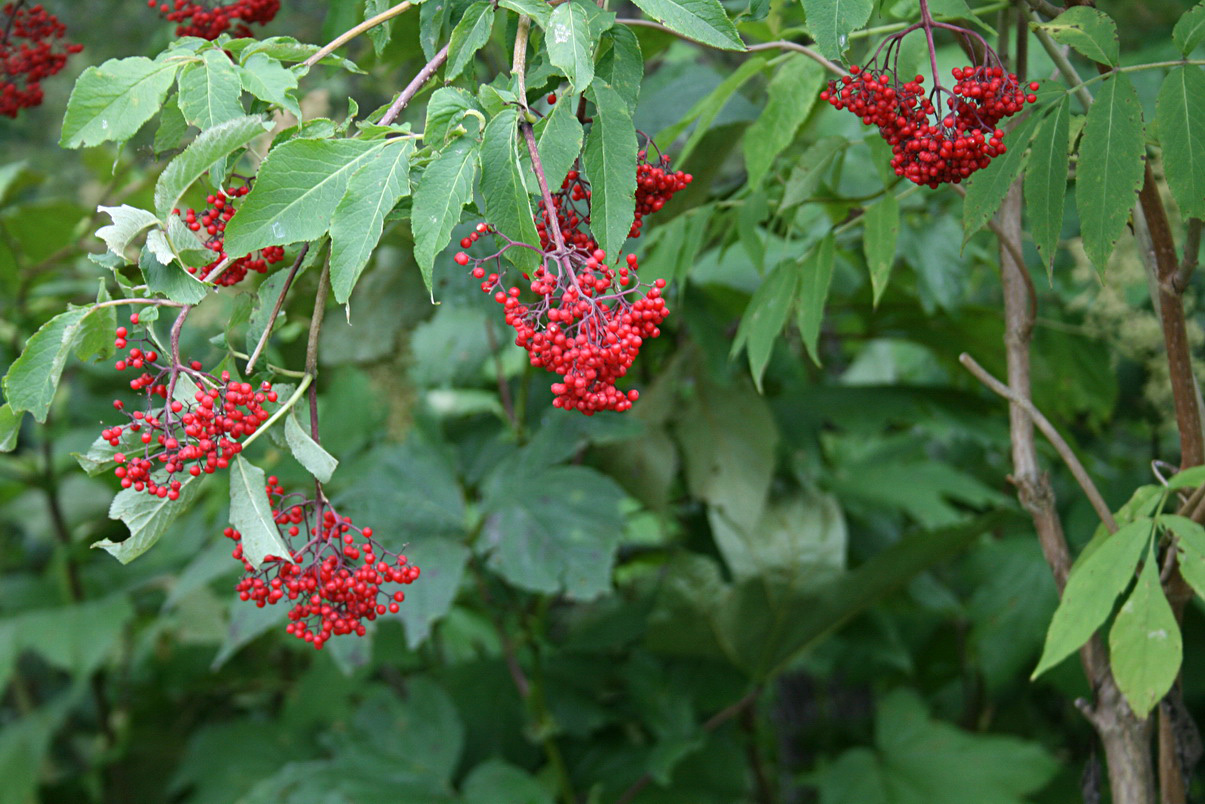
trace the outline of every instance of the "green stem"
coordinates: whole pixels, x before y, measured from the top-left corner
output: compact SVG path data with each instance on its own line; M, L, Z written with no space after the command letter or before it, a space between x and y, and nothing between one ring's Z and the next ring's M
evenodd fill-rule
M305 374L294 393L258 428L240 444L244 449L256 440L262 433L266 431L294 406L313 381L313 375Z

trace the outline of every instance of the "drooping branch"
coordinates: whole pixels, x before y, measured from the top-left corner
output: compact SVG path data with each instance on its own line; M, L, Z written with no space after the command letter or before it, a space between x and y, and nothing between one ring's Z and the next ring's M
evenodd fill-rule
M389 125L395 120L413 98L434 75L447 59L449 50L449 44L445 44L420 71L410 83L402 91L380 121L380 125Z

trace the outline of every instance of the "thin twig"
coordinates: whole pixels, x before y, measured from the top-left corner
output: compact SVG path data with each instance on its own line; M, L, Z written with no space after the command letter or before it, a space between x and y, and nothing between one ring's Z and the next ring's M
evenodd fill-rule
M449 44L445 44L420 71L410 83L402 92L380 120L380 125L389 125L398 117L412 99L431 78L447 59L449 50Z
M1063 13L1064 9L1054 5L1046 0L1026 0L1027 4L1035 11L1049 17L1056 17Z
M1085 469L1070 447L1050 422L1033 404L1029 399L1019 395L984 369L968 353L962 353L959 358L961 364L994 393L1021 407L1054 447L1070 470L1099 517L1111 533L1119 528L1108 506Z
M269 339L290 287L310 247L310 243L306 243L297 256L288 274L264 329L262 335L247 361L244 372L246 375L250 376L259 357Z
M318 357L320 333L323 321L327 296L330 288L329 276L330 272L331 253L328 249L318 283L308 335L305 370L308 376L316 381L318 370ZM317 382L312 382L309 388L308 398L310 410L310 434L315 443L320 443L317 391ZM315 477L315 497L317 522L322 521L325 499L321 482Z
M784 40L778 40L770 42L747 45L747 51L752 52L768 50L785 50L800 53L816 61L830 71L838 75L845 75L847 71L842 67L828 59L815 50L804 45ZM654 21L637 18L618 18L615 23L649 28L673 35L680 38L705 47L714 47Z
M361 34L399 15L409 9L413 5L409 0L404 1L364 21L340 35L312 55L303 62L303 67L310 68L340 47Z
M1071 90L1080 102L1085 112L1089 109L1092 103L1092 95L1085 87L1076 70L1062 50L1043 29L1032 29L1035 35L1063 77L1071 85ZM1041 22L1036 15L1030 12L1029 17L1035 23Z

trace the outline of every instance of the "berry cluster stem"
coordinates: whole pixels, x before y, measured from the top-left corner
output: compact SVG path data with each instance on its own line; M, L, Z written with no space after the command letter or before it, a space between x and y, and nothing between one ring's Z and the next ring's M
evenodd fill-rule
M319 338L325 311L326 301L330 286L329 278L331 256L328 250L319 278L309 330L307 348L305 369L307 376L312 379L309 387L310 427L311 439L320 444L317 390L317 386L312 380L317 377L318 367L318 354ZM317 521L321 523L325 501L321 482L315 477L315 500Z
M174 399L174 391L182 366L180 354L180 339L184 323L192 309L192 305L184 305L172 326L170 334L171 365L166 399L167 423L169 427L172 417L170 402Z

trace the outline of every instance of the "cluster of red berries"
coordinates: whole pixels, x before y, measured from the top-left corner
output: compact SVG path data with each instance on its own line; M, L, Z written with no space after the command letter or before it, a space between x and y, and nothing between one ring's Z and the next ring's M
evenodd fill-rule
M384 550L373 538L373 529L354 527L350 517L339 516L328 504L299 499L299 494L285 495L275 476L271 476L266 490L279 534L292 551L290 557L267 556L258 570L244 556L240 532L228 526L223 534L237 543L231 555L244 564L245 574L235 587L241 600L252 601L261 608L286 599L297 602L290 611L286 632L320 649L332 636L349 634L366 635L365 623L388 612L396 614L405 598L403 591L382 591L383 584L411 584L420 576L420 568L409 564L407 557ZM301 547L293 548L295 541L305 541Z
M472 275L481 281L481 289L505 307L505 322L516 331L515 343L528 351L531 364L560 375L562 380L551 385L555 407L578 410L587 415L603 410L627 411L638 398L638 390L622 391L615 386L632 365L644 340L660 336L660 326L669 312L661 293L666 283L661 279L650 285L638 280L638 258L631 253L614 268L589 232L590 186L572 169L552 199L565 249L557 248L552 226L546 211L536 217L543 263L530 274L522 274L523 283L505 287L501 258L508 248L530 246L510 242L494 255L473 259L464 251L455 254L455 261L464 267L473 262ZM668 171L669 158L663 155L656 166L647 162L647 153L641 150L637 170L636 211L629 237L638 237L645 216L662 208L669 199L692 181L689 174ZM483 222L460 245L466 249L493 229ZM496 263L497 271L487 272L486 263Z
M100 436L112 446L126 448L112 457L118 465L114 471L122 486L163 498L177 499L182 483L174 478L184 472L194 477L227 468L229 461L242 450L241 440L255 432L270 416L263 404L277 402L277 394L266 381L257 389L249 383L234 380L226 370L216 377L204 372L199 361L174 366L155 351L148 338L138 338L132 346L129 328L120 325L115 332L115 347L127 352L115 362L115 370L139 372L129 383L132 391L140 392L143 406L129 411L124 400L114 400L113 407L128 417L130 423L104 428ZM184 377L197 389L187 398L178 388ZM139 325L139 314L130 315L130 324Z
M1026 103L1036 102L1037 82L1029 83L1027 93L1015 74L1005 72L1001 67L969 66L952 70L956 83L950 92L939 86L926 95L923 75L901 83L893 71L852 66L849 74L831 81L819 97L839 109L846 109L860 117L866 125L876 125L893 150L892 166L896 174L918 184L934 188L943 183L959 183L977 170L987 167L993 158L1006 152L1003 131L996 128L999 121L1020 111ZM939 108L944 93L946 110Z
M235 25L233 32L235 37L249 37L253 35L247 24L254 23L265 24L271 21L280 9L280 0L238 0L232 3L209 5L186 0L148 0L147 4L149 8L157 9L164 18L177 24L176 35L180 37L193 36L212 41Z
M0 115L15 118L20 109L40 105L44 99L40 80L54 75L64 68L69 54L78 53L83 49L83 45L63 43L66 27L55 16L47 12L41 4L26 8L23 0L4 4L0 22L3 27L3 35L0 39Z
M173 213L181 217L190 230L206 235L205 246L218 254L216 258L199 271L203 279L226 257L224 250L224 232L227 224L237 211L232 200L245 195L250 191L248 185L224 191L219 189L216 193L207 196L208 207L199 214L191 207L182 214L178 208ZM213 280L217 285L230 286L242 280L249 271L265 273L268 265L278 263L284 259L284 249L279 246L270 246L231 261L219 276ZM198 268L190 266L186 269L193 274L198 274Z

